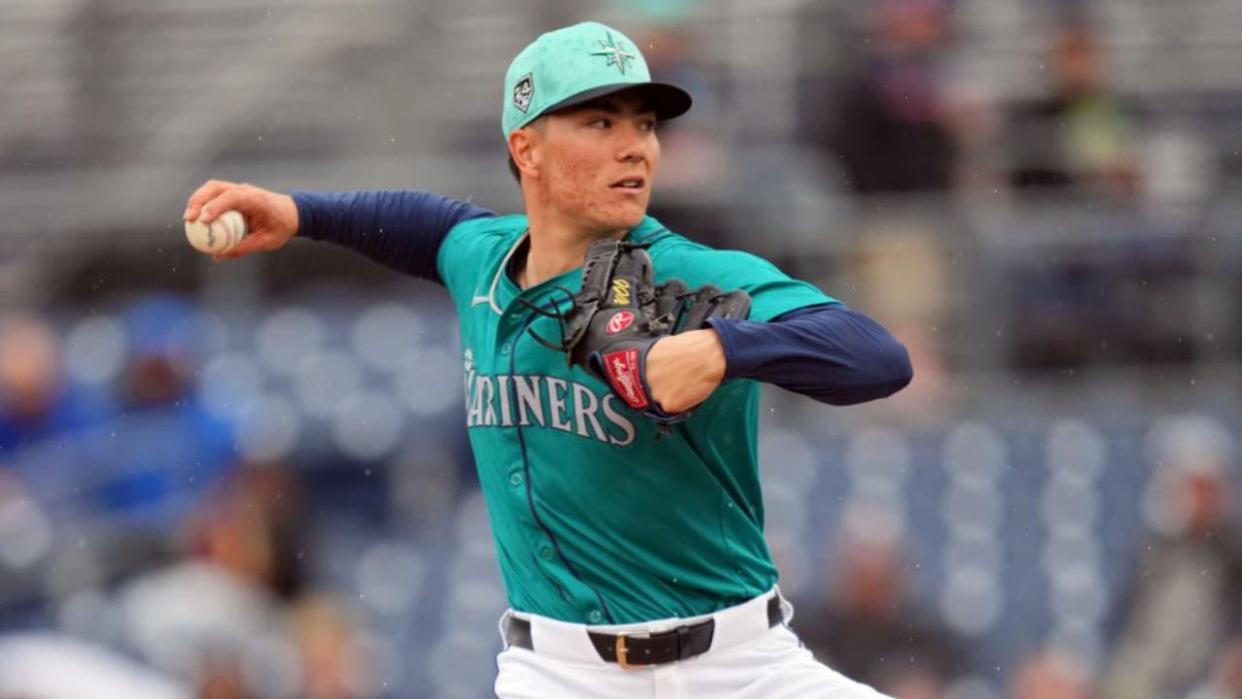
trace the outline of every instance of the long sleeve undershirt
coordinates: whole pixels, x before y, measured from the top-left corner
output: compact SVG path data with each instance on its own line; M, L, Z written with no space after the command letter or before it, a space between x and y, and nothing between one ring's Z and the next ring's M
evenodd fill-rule
M741 320L711 320L711 324L721 338L726 357L726 379L745 378L770 383L828 404L849 405L886 397L906 386L912 378L912 368L905 347L873 319L839 304L826 304L793 310L767 323ZM333 193L294 192L299 218L299 236L345 246L402 273L441 283L436 264L438 249L452 228L462 221L494 214L486 209L431 193L414 191L366 191Z
M299 236L334 243L354 250L379 263L403 273L442 284L436 264L438 250L451 229L460 222L495 214L474 205L427 192L400 190L387 190L349 192L296 192L292 195L299 214Z
M709 321L720 337L726 356L726 379L747 378L773 384L831 405L850 405L886 397L905 387L912 379L913 370L905 347L880 324L863 314L839 304L826 304L798 309L784 314L767 323L733 319L713 319Z

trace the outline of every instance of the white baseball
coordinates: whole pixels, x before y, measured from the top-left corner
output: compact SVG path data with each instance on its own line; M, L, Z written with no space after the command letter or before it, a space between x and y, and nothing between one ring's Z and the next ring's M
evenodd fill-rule
M207 254L225 253L234 248L246 233L246 223L241 213L235 210L229 210L220 215L209 226L197 221L186 222L185 229L187 240L194 248Z

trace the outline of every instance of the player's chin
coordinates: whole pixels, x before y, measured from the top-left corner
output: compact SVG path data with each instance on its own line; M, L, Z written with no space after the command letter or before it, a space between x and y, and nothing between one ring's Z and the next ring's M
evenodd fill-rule
M611 228L633 228L639 225L646 215L648 201L646 197L639 199L635 199L610 208L608 219Z
M637 211L620 213L614 216L610 216L607 223L604 227L610 229L631 229L636 227L641 224L646 214L645 210L639 210Z

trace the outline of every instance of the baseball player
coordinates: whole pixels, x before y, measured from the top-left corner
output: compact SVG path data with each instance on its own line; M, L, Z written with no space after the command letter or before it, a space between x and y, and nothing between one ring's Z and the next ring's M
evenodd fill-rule
M777 573L763 535L763 508L757 462L758 382L769 382L833 405L853 404L885 397L907 385L913 375L905 348L877 323L751 254L707 248L669 230L645 214L661 155L655 125L689 110L692 97L676 86L651 81L642 53L622 32L590 21L540 35L514 59L505 78L502 128L526 213L504 216L435 194L410 191L281 194L242 184L208 181L190 197L184 218L209 222L230 208L245 215L250 233L226 258L279 248L295 235L347 246L400 271L446 286L459 315L469 432L510 607L500 621L504 643L495 690L503 698L592 697L879 697L878 693L815 661L787 625L793 610L776 589Z

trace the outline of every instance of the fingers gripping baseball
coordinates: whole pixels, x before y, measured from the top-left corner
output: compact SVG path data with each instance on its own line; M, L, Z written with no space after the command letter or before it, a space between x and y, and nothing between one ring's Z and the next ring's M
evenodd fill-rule
M201 186L189 197L183 217L187 221L199 221L208 225L226 211L235 210L242 214L246 224L247 234L232 250L212 256L217 260L237 258L254 252L274 250L284 246L298 231L298 215L296 205L290 196L246 184L211 179Z

